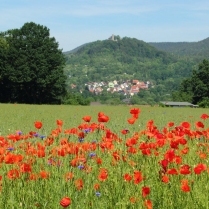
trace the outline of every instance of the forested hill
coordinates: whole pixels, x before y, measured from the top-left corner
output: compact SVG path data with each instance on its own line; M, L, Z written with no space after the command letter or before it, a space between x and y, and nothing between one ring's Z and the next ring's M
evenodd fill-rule
M110 54L110 53L114 55L119 54L120 57L121 53L125 55L133 57L139 56L142 57L153 58L159 56L163 57L165 58L170 56L168 55L162 51L159 50L140 40L138 40L134 38L130 38L124 37L126 38L119 39L119 38L115 41L111 40L97 41L90 43L84 44L70 51L63 53L67 55L76 53L80 55L86 53L92 56L92 55L97 53L102 54Z
M198 58L201 59L208 58L209 56L209 38L204 39L204 40L196 42L167 42L153 43L155 42L149 43L152 46L156 47L157 49L177 55L180 55L192 57L198 59Z
M74 53L65 53L66 59L66 66L65 71L68 76L68 86L73 83L82 88L84 88L84 84L88 82L121 80L136 79L143 81L150 81L157 91L156 95L160 92L163 94L168 94L173 90L177 89L182 79L189 76L194 66L194 62L191 60L178 59L170 54L159 50L149 44L134 38L127 38L129 37L121 38L114 36L117 40L111 40L97 41L90 43L78 48Z
M72 50L64 52L62 53L65 55L66 55L70 54L75 53L80 49L84 47L84 46L88 44L88 43L81 45Z

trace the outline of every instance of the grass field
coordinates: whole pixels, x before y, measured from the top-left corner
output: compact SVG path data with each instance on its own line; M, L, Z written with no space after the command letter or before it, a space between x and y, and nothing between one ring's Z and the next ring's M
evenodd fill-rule
M174 108L123 106L94 106L90 107L72 106L64 106L5 104L0 104L0 208L17 209L44 208L51 209L66 208L121 209L137 208L154 209L178 209L182 208L189 209L209 208L208 185L209 176L208 151L209 127L208 110L197 108Z

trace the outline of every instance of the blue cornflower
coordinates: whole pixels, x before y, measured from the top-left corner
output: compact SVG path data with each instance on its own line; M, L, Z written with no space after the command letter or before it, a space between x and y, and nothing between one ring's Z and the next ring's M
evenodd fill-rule
M34 133L33 136L38 137L40 135L38 133Z
M84 166L83 165L79 165L78 167L80 170L84 169Z
M84 140L84 138L78 138L79 143L80 142L83 142Z
M15 149L12 147L8 147L7 150L9 151L13 151Z
M90 153L89 152L89 157L93 157L96 156L96 153L92 153L94 152Z
M18 136L19 134L19 136L23 134L22 131L17 131L18 132L16 132Z
M101 194L100 192L96 192L95 194L98 198L99 196L100 198Z
M86 128L88 129L84 129L83 132L87 134L88 133L91 131L91 128Z
M41 135L38 136L42 139L43 139L47 136Z

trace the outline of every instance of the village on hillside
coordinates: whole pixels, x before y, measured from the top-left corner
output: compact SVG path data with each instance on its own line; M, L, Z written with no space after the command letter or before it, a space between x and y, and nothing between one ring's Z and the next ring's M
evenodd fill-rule
M114 92L120 93L124 95L128 95L132 96L140 92L140 89L147 89L150 87L150 83L148 80L147 82L136 80L131 80L121 82L114 80L115 81L106 82L100 81L102 82L89 82L85 84L90 92L97 94L100 94L102 91L107 90L105 91L112 93L116 93Z

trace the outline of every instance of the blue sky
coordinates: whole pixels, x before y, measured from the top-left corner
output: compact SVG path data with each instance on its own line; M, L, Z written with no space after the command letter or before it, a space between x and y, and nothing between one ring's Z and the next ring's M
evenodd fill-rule
M146 42L168 42L199 41L209 37L209 0L0 0L0 31L5 31L9 29L19 28L27 22L33 22L49 27L51 36L55 37L56 41L59 43L59 47L65 51L73 49L82 44L98 40L104 40L108 38L113 34L125 37L137 38Z

